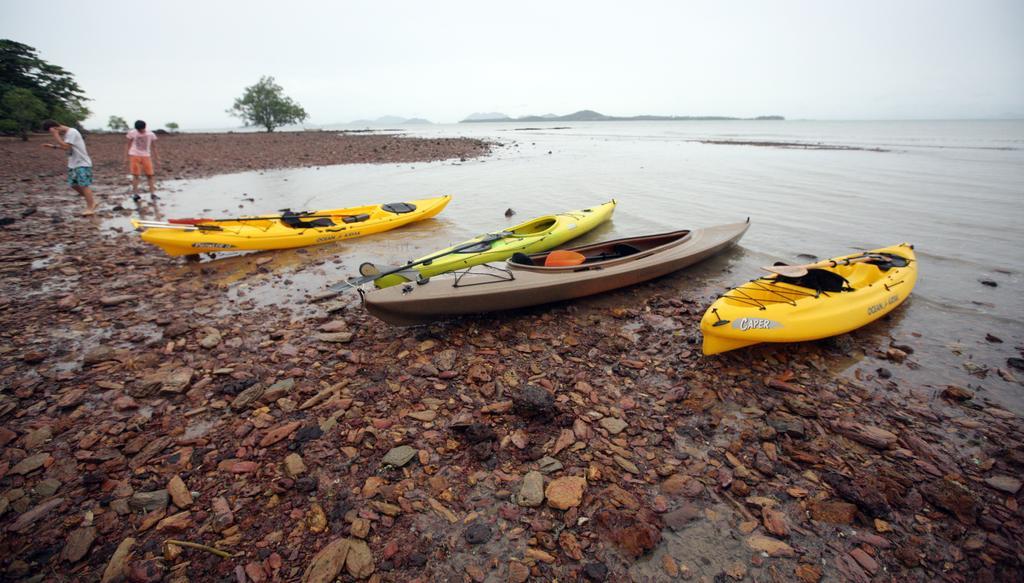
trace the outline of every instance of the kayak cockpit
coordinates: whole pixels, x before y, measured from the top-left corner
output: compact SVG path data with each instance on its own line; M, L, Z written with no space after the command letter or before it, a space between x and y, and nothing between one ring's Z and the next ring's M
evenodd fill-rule
M680 242L690 235L690 230L683 230L657 235L619 239L576 248L566 251L549 251L528 255L520 253L515 254L509 261L512 265L528 267L552 267L552 261L558 253L574 253L583 256L576 265L601 263L643 253ZM554 266L571 266L567 264L558 264Z

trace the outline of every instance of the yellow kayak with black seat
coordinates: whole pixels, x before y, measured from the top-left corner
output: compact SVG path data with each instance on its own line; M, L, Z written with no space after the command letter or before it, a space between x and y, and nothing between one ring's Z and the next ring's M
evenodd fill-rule
M435 216L442 211L451 200L450 195L397 203L368 205L346 208L299 212L285 211L279 214L248 216L224 219L174 219L165 222L132 219L132 224L141 234L142 240L158 246L171 256L185 256L205 253L286 249L334 242L383 232Z
M399 267L382 269L365 262L359 269L364 278L357 282L362 283L372 280L377 288L383 288L405 282L427 279L436 275L490 262L504 261L516 253L535 253L549 250L590 231L610 218L616 206L616 201L612 200L606 203L588 208L538 217L501 231L485 234L427 255Z
M918 272L916 258L912 244L902 244L834 258L808 265L797 266L777 265L763 268L773 274L752 280L729 291L710 306L700 322L704 355L712 355L764 342L795 342L821 339L849 332L876 320L889 313L903 303L914 289Z

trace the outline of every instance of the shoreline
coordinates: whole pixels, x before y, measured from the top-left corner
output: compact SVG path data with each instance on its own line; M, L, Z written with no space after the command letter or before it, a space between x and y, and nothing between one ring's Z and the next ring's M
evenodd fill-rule
M701 358L696 330L706 297L663 297L656 281L644 284L641 300L624 291L599 308L562 304L411 329L390 328L349 303L296 320L287 307L264 306L245 296L229 298L210 266L176 263L131 233L102 233L93 221L75 217L80 203L63 182L62 162L32 140L27 146L0 141L2 215L37 212L0 230L0 322L4 336L0 408L0 572L13 581L46 572L89 581L120 568L173 580L300 580L305 573L343 572L342 580L421 581L452 579L548 580L711 579L723 573L733 580L1010 580L1023 576L1020 474L1024 466L1024 428L1016 414L974 402L967 388L947 388L939 396L877 376L851 379L829 372L829 362L853 351L887 355L890 367L904 366L911 347L852 337ZM307 134L219 134L185 143L193 134L160 137L169 157L160 179L195 178L237 171L322 165L326 161L405 162L487 155L480 140ZM106 177L119 177L122 135L86 136L101 196L114 197ZM199 543L232 553L232 559L164 543L168 538ZM253 275L274 273L264 254L239 261ZM330 249L309 254L306 266L324 260Z

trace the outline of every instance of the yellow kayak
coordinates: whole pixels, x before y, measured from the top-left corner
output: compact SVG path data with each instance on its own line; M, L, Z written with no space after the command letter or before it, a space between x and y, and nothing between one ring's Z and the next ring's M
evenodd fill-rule
M328 243L382 232L434 216L441 212L451 199L450 194L438 197L404 202L305 212L250 216L224 220L206 219L184 219L161 222L132 219L133 226L141 233L142 240L158 246L171 256L191 255L218 252L286 249Z
M731 290L712 304L704 314L700 326L703 336L703 351L707 356L763 342L794 342L820 339L849 332L880 318L900 305L912 293L917 277L917 263L912 244L903 244L835 258L807 266L777 266L766 270L781 272L753 280Z
M613 200L601 205L583 209L538 217L496 233L485 234L427 255L411 262L410 269L374 280L376 287L382 288L421 278L427 278L444 273L485 263L506 260L516 253L536 253L551 249L588 232L610 218L617 203Z

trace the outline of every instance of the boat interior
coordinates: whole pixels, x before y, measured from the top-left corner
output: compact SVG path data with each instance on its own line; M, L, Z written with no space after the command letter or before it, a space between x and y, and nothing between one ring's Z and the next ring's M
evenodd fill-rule
M620 239L598 243L586 246L576 247L569 250L584 256L583 264L590 264L617 259L647 251L686 238L690 233L689 229L675 232L646 236ZM527 255L520 253L513 255L510 261L516 264L523 265L544 266L552 251Z

